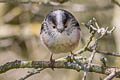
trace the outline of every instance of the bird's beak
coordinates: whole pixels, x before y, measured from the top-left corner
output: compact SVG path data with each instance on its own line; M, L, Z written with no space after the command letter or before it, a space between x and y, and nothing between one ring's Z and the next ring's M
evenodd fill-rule
M57 26L57 31L61 33L64 31L64 25L63 27L62 23L58 25Z
M62 33L64 30L64 28L57 29L58 31L58 32Z

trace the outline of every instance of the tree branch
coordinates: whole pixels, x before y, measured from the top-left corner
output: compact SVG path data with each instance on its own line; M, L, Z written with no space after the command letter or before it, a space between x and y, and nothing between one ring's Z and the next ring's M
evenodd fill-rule
M23 61L17 60L15 61L14 61L6 63L5 64L0 66L0 74L8 71L9 70L13 69L26 68L36 68L34 69L39 68L51 68L51 62L49 61ZM72 69L77 71L84 70L85 67L83 66L87 64L82 63L79 65L74 63L68 62L64 61L66 62L62 61L56 61L53 66L54 68L59 69ZM92 72L104 74L108 74L107 75L111 73L112 71L111 70L113 69L120 70L120 69L115 68L105 67L99 65L93 64L91 64L91 65L88 72ZM120 76L119 77L120 79Z
M51 68L51 62L49 61L23 61L17 60L15 61L9 62L5 64L0 66L0 74L5 72L11 69L25 68L36 68L34 69L41 68ZM72 63L70 64L67 62L60 61L56 61L53 66L55 68L60 68L73 69L78 71L82 68L79 68L79 66L76 66L76 65Z

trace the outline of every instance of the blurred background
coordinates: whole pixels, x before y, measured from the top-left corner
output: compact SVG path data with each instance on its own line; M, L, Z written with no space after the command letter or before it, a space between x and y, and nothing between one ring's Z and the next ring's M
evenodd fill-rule
M26 3L13 3L15 2L7 3L0 3L0 65L1 65L7 62L17 60L49 60L50 56L49 52L41 43L39 33L40 33L41 23L46 15L51 11L57 9L63 9L67 10L72 13L79 22L81 26L80 26L82 31L81 34L82 37L79 46L76 50L77 50L83 47L87 41L88 40L89 32L86 28L85 26L81 25L82 22L87 23L90 19L94 18L93 17L97 19L99 26L109 27L110 29L114 26L116 26L116 29L112 35L104 37L99 43L98 48L98 49L107 51L112 52L120 52L120 7L112 3L111 0L40 0L39 3L30 3L32 2ZM55 72L50 69L46 69L39 74L34 75L27 79L28 80L81 80L83 76L83 71L79 72L72 70L59 69L55 69ZM6 73L0 74L0 80L17 80L27 74L27 71L31 71L33 69L16 69L8 71ZM101 65L100 58L101 56L105 56L108 60L107 65L110 66L119 67L120 63L120 59L119 57L115 57L98 54L96 54L94 59L94 63ZM95 73L88 73L87 80L100 80L100 79L105 77L106 75L99 74ZM52 57L55 59L68 55L69 54L60 54L58 55L56 54ZM89 57L91 53L87 52L81 55L88 57ZM117 78L113 80L119 80ZM119 4L120 2L119 0L118 0Z

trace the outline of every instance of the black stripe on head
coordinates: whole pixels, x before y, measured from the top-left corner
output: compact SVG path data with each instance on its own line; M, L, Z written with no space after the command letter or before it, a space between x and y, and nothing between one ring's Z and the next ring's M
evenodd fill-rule
M44 30L44 23L42 23L40 33L41 35Z
M45 27L48 27L46 23L44 21L41 26L40 34L45 31Z
M76 21L75 26L80 26L78 22L77 23Z
M68 21L66 20L68 20L72 19L74 26L78 27L80 30L80 26L78 22L73 15L69 12L65 10L61 10L64 11L65 16L63 20L64 24Z
M49 14L48 14L45 20L47 20L51 22L55 25L56 25L56 17L51 13Z
M66 22L72 18L74 18L72 14L67 11L63 10L64 12L65 17L63 17L63 23L66 24Z
M63 24L66 24L69 18L68 15L65 14L62 19L63 20Z
M74 18L74 16L69 12L65 10L62 10L67 18Z
M72 19L73 23L76 23L73 25L78 26L79 26L79 24L73 15L69 12L65 10L61 10L64 12L65 17L63 17L63 23L66 24L66 22Z
M44 27L42 23L40 33L41 35L44 30Z

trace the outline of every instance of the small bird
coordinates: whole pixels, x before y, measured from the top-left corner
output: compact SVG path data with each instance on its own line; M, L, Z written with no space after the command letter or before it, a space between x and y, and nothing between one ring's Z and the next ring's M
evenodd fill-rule
M51 53L59 54L60 53L66 53L71 52L78 46L80 38L80 27L78 22L75 18L71 13L67 11L62 9L57 9L59 10L55 10L51 12L47 15L42 23L40 35L40 38L42 42L48 49Z

